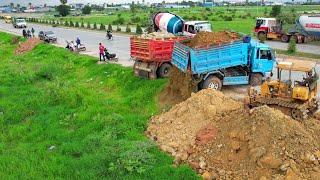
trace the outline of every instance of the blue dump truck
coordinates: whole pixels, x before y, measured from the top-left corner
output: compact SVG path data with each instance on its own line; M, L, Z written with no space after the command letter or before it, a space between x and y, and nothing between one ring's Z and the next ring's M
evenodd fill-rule
M226 44L222 44L218 46L213 46L197 48L192 48L186 45L188 43L180 42L176 42L173 50L172 61L173 65L185 73L190 72L194 81L198 84L198 88L203 89L209 88L219 90L221 90L223 85L242 85L249 84L253 86L260 85L264 79L272 75L272 71L275 61L275 57L272 51L268 45L256 42L249 37L244 37L243 39L234 41Z

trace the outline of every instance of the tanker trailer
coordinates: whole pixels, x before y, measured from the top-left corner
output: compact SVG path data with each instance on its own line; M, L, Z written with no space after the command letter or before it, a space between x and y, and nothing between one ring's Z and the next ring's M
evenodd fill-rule
M297 18L296 23L292 26L294 27L290 28L288 32L291 36L292 37L294 37L298 43L303 42L305 42L309 40L320 40L320 14L316 15L302 15Z
M192 37L198 32L205 31L211 32L212 31L210 22L206 21L185 21L180 17L172 13L166 12L159 12L153 15L152 22L154 31L163 31L168 32L174 34L182 34L187 36Z

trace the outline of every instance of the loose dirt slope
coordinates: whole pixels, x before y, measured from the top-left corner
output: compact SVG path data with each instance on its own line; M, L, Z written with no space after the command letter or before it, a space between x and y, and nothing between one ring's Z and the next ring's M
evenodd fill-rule
M18 47L15 50L15 54L22 54L30 51L36 46L42 42L37 38L31 38L26 41L21 43L20 43Z
M177 164L187 162L206 179L214 178L223 179L244 179L248 178L253 179L268 179L272 178L279 179L314 179L320 177L320 169L319 165L320 157L320 128L319 121L312 119L302 122L295 121L281 113L280 111L265 106L257 108L250 112L249 110L244 108L243 104L226 97L220 92L209 90L204 90L194 94L187 100L173 107L170 111L158 116L152 118L146 133L149 137L157 142L161 149L173 155Z

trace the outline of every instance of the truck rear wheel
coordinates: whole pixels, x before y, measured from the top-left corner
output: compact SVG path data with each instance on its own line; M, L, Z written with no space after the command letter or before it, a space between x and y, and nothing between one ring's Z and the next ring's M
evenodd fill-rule
M281 36L281 41L286 43L289 42L290 39L288 35L285 34Z
M209 89L218 90L220 91L222 87L222 82L218 77L214 76L209 76L203 83L202 88L205 89Z
M169 75L170 71L172 67L173 66L167 63L163 63L160 67L158 71L158 76L162 78L167 78Z
M252 74L250 77L250 85L253 86L257 86L262 84L262 75L260 74Z

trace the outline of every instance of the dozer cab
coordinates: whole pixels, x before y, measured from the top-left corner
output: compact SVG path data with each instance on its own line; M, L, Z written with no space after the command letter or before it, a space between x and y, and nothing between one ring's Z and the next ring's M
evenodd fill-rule
M282 62L278 62L277 67L277 79L275 80L267 79L260 87L260 93L255 87L250 87L248 92L249 96L249 103L250 107L254 107L264 105L271 105L278 106L286 108L290 110L292 118L298 120L302 120L307 119L309 115L313 115L318 109L319 102L317 98L317 91L318 87L317 85L318 75L315 70L316 63L311 61L305 61L289 59ZM293 73L295 75L295 79L299 74L301 77L301 73L305 74L302 80L292 80Z

